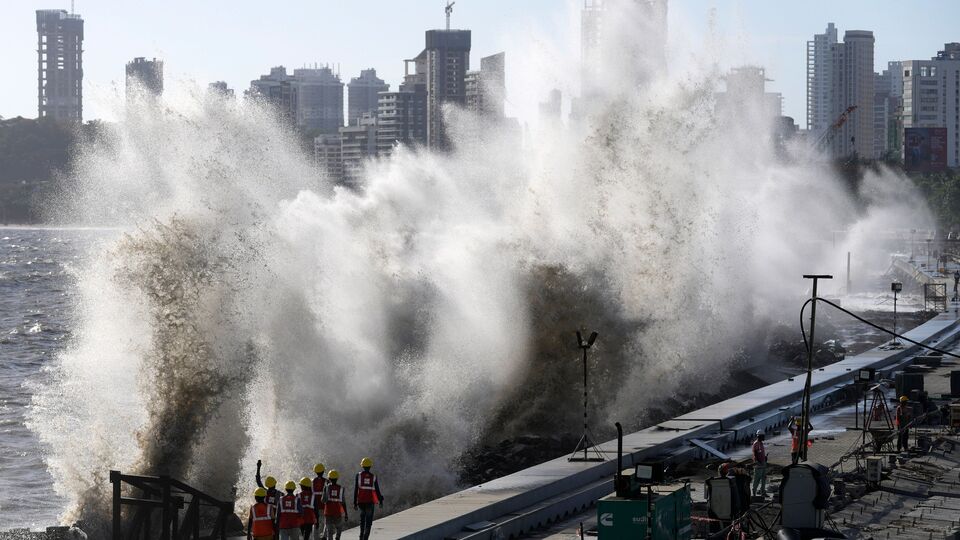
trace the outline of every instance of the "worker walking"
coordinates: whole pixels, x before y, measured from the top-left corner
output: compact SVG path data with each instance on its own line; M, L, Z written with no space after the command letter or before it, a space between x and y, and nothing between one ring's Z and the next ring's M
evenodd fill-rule
M300 540L300 530L302 514L302 509L299 497L293 493L298 485L292 481L287 481L284 487L287 494L280 497L277 521L277 528L279 531L279 540Z
M345 504L344 489L338 482L339 478L339 474L337 470L331 470L328 475L328 479L321 500L323 504L324 522L324 532L326 540L339 540L346 521L348 517L347 509Z
M897 451L905 451L909 449L909 425L911 420L911 416L912 411L909 405L909 400L907 396L901 396L895 412L895 426L898 431L897 447Z
M307 477L303 477L300 481L301 490L298 495L301 508L301 526L302 540L309 540L312 532L315 526L318 522L316 509L317 505L318 497L313 490L313 483L311 479Z
M800 417L793 417L788 426L788 429L791 435L791 461L794 465L798 463L803 453L801 447L801 440L802 436L800 426L802 421ZM808 420L806 427L806 434L808 437L813 428ZM810 443L808 439L808 446Z
M282 494L276 487L277 481L274 477L268 476L261 482L261 471L262 461L258 460L255 480L258 486L266 489L265 502L271 507L271 511L274 516L276 515L279 501Z
M355 479L354 502L354 509L360 511L360 540L368 540L371 532L375 505L383 506L383 496L376 475L371 472L373 462L371 458L365 456L360 463L362 470L358 472Z
M317 521L315 528L316 532L316 538L324 538L323 525L323 505L321 500L326 482L326 478L324 477L325 467L321 462L314 465L315 478L313 480L313 491L315 498Z
M275 531L273 510L265 501L267 494L266 488L258 487L254 492L255 504L250 508L247 526L247 540L274 540Z
M752 495L765 497L766 485L766 479L767 457L764 443L765 435L762 430L757 430L756 435L756 439L753 444L752 451L754 463L752 487L751 489Z

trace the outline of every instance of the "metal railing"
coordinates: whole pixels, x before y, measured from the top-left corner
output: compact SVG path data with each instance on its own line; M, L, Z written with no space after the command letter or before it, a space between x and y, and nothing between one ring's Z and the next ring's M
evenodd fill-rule
M227 519L234 513L234 502L219 500L184 483L166 476L159 477L123 474L119 471L110 471L109 479L113 487L112 514L113 521L112 540L152 540L156 538L163 540L199 540L203 538L226 540ZM140 494L136 497L124 496L124 484ZM153 519L159 510L159 537L155 532ZM205 536L201 536L201 524L213 526ZM132 509L125 516L124 507ZM180 511L186 508L182 516Z

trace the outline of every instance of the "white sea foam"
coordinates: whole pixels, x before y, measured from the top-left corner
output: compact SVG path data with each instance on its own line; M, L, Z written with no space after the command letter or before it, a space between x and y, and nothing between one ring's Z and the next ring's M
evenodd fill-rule
M702 58L681 74L654 73L640 90L608 69L581 121L563 127L547 121L520 136L451 109L449 120L456 148L448 154L403 149L390 159L371 163L358 192L332 187L297 150L298 143L261 105L228 103L189 87L176 89L159 104L119 105L105 141L83 147L66 213L90 225L118 227L126 233L92 253L80 272L79 329L34 401L31 425L47 446L46 463L70 504L68 514L94 519L106 513L107 470L173 474L221 496L250 489L255 461L263 458L268 475L297 479L317 461L350 473L364 454L375 457L392 505L408 503L455 488L459 455L481 438L575 427L579 408L577 355L569 335L579 325L602 332L593 356L608 390L596 398L596 422L640 422L647 408L682 391L717 383L737 349L770 320L795 316L805 271L839 271L849 249L870 260L872 230L923 225L930 221L907 182L886 171L867 176L867 206L859 207L827 166L808 150L794 148L788 161L778 155L766 119L749 108L738 123L713 114L718 69ZM542 68L525 76L545 90L558 69L534 46L509 51L522 65ZM833 230L850 230L835 248L829 242Z

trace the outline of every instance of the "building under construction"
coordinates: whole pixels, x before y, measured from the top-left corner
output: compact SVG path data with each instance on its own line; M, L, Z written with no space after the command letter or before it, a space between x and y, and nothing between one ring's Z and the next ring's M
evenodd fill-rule
M36 10L38 40L38 117L67 121L82 122L82 92L83 70L82 60L84 31L84 22L80 15L61 10Z

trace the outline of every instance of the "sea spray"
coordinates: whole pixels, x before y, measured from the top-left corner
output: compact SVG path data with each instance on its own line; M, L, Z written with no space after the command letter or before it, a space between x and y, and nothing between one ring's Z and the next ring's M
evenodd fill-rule
M877 196L866 209L857 207L846 187L810 152L790 147L784 160L764 118L750 113L733 123L715 113L719 70L709 65L698 72L668 75L618 78L612 69L567 126L546 123L525 133L451 108L447 116L455 147L447 154L403 147L388 159L372 160L355 190L333 186L298 149L300 143L268 107L255 101L230 102L193 90L176 90L162 101L117 106L122 121L107 127L104 138L81 149L63 214L83 222L115 224L124 234L92 250L79 276L78 334L35 395L31 423L45 444L47 465L68 502L67 515L106 521L109 468L145 474L172 473L218 496L251 491L256 460L281 481L307 475L316 461L350 475L365 454L374 457L392 510L456 489L459 456L482 439L578 429L580 375L571 332L579 327L602 333L591 358L597 389L591 416L599 433L615 419L635 428L662 400L722 382L730 362L772 320L794 317L804 272L836 269L841 250L870 251L868 227L914 226L928 214L914 199L898 197L906 187L888 171L869 179ZM823 240L839 229L859 231L834 248Z

